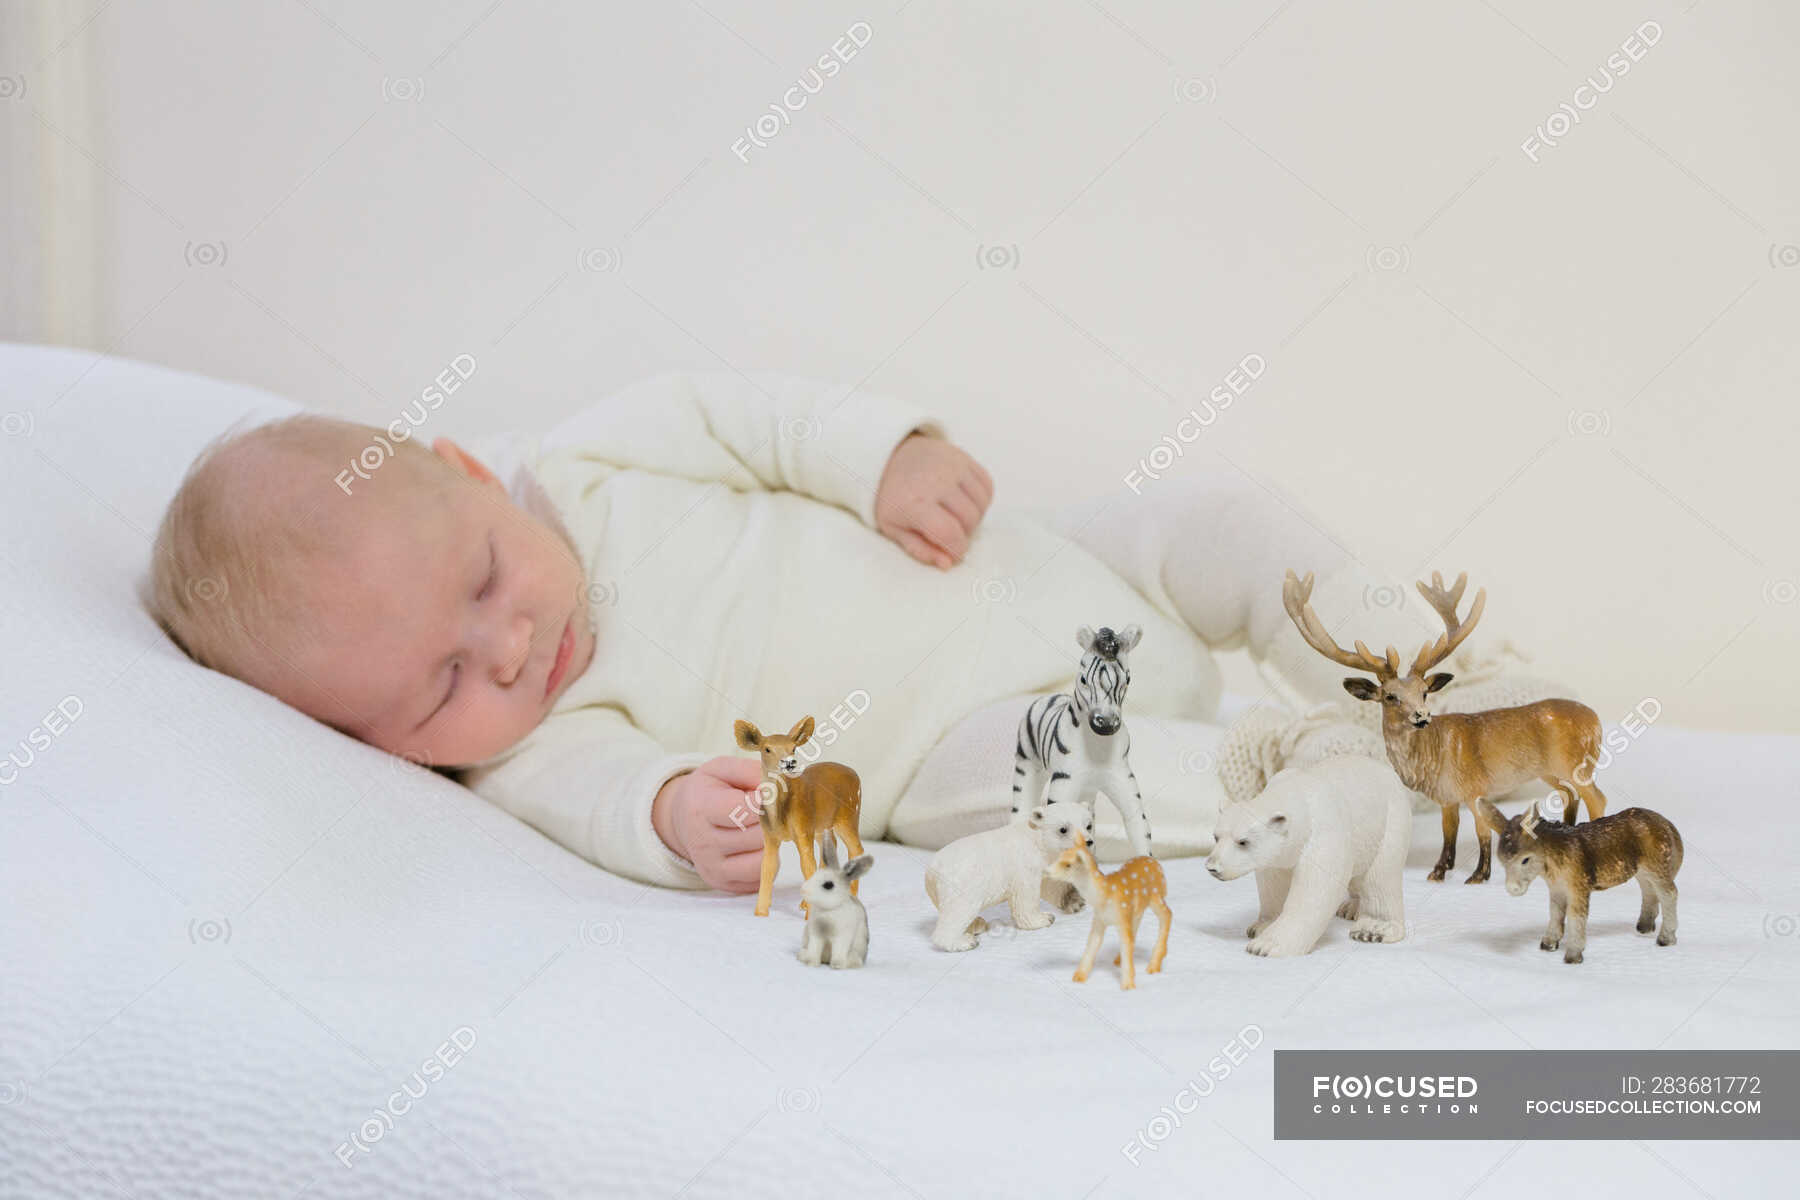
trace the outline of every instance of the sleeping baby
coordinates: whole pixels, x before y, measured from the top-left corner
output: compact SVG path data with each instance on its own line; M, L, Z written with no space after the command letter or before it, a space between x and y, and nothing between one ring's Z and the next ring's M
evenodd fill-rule
M444 771L595 865L650 884L754 891L763 843L754 812L760 761L733 752L734 720L783 729L811 714L819 727L808 752L852 765L863 778L862 835L933 847L1008 819L1015 730L1031 699L1074 683L1078 626L1141 627L1122 708L1159 855L1206 853L1220 803L1217 651L1245 648L1258 664L1278 726L1317 702L1342 700L1341 671L1305 647L1280 606L1283 570L1316 571L1318 610L1357 614L1356 637L1409 642L1430 631L1432 614L1367 600L1394 590L1263 488L1231 479L1130 487L1109 467L1068 485L1083 501L1048 513L993 506L993 480L934 417L904 402L802 380L734 375L663 375L598 402L548 433L426 446L367 427L305 414L229 435L201 453L170 505L156 539L149 592L155 617L193 660L253 685L349 736ZM1103 854L1126 846L1117 814L1103 808L1094 833Z

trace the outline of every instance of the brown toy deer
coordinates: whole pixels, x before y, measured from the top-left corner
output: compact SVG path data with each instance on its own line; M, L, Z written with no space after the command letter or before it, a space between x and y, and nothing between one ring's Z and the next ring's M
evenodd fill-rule
M739 719L734 725L735 740L741 748L761 753L764 777L759 793L761 801L760 822L764 843L756 916L768 916L783 840L792 840L798 849L804 880L816 870L815 839L825 831L833 831L849 846L852 859L864 853L858 830L861 794L859 777L853 769L834 762L818 762L802 770L796 749L811 739L816 723L807 715L786 735L762 734L754 724ZM857 891L857 880L850 883L852 895Z
M1284 606L1305 640L1322 655L1344 666L1373 674L1376 679L1348 678L1343 686L1355 698L1382 703L1382 725L1387 757L1401 781L1436 802L1442 810L1443 849L1428 879L1440 882L1454 865L1461 806L1469 808L1476 821L1480 860L1465 883L1485 883L1491 872L1490 823L1477 804L1537 778L1563 795L1567 823L1576 821L1578 792L1591 820L1604 814L1606 799L1593 780L1602 734L1599 718L1591 708L1570 699L1549 699L1526 705L1465 714L1431 714L1426 697L1452 681L1449 673L1428 674L1467 638L1485 609L1485 589L1479 590L1465 620L1455 615L1468 579L1465 572L1446 590L1439 572L1416 586L1446 625L1446 634L1421 647L1408 673L1402 675L1398 650L1389 645L1384 658L1372 654L1360 640L1351 651L1340 647L1309 605L1314 577L1298 578L1290 569L1283 584Z
M1109 924L1118 930L1121 948L1114 964L1121 966L1121 989L1135 989L1134 956L1136 930L1147 907L1155 910L1161 927L1147 970L1153 974L1161 971L1171 924L1171 912L1166 902L1166 879L1161 865L1148 855L1131 858L1110 874L1102 872L1087 846L1084 834L1077 832L1074 845L1062 853L1046 872L1048 877L1072 884L1092 908L1093 920L1084 954L1072 979L1083 983L1090 973Z
M1578 826L1544 820L1536 807L1508 820L1488 800L1479 802L1488 821L1500 830L1498 851L1510 895L1523 896L1532 880L1543 875L1550 893L1550 921L1539 947L1547 952L1563 948L1565 963L1580 963L1584 956L1590 894L1637 879L1643 894L1637 932L1655 932L1660 908L1659 947L1676 943L1678 893L1674 880L1683 860L1683 841L1673 824L1654 811L1634 807Z

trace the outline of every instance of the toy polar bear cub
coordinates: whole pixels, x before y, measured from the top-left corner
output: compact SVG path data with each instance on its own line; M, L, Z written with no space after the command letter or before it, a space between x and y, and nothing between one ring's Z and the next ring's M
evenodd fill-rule
M940 914L930 940L942 951L966 951L978 945L974 935L988 928L981 910L1004 901L1009 904L1014 925L1018 930L1034 930L1050 925L1055 918L1038 907L1046 869L1070 843L1077 831L1092 845L1093 811L1077 799L1046 804L1032 810L1027 820L963 837L942 848L930 861L925 872L925 891Z
M1405 938L1401 877L1409 842L1412 814L1410 796L1387 763L1348 754L1276 773L1256 798L1226 807L1220 815L1208 871L1223 881L1255 870L1260 902L1259 916L1247 932L1249 953L1266 956L1291 956L1309 953L1335 914L1354 922L1350 937L1360 941L1393 942Z

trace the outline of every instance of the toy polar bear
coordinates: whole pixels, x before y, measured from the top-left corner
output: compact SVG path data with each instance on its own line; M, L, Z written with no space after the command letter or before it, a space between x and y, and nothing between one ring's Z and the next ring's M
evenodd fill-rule
M975 935L988 928L981 910L1004 901L1009 904L1014 925L1019 930L1036 930L1051 924L1054 917L1038 909L1046 869L1067 846L1078 831L1092 846L1093 811L1077 799L1042 805L1032 811L1026 821L962 837L936 852L925 870L925 890L940 914L930 940L942 951L967 951L977 946Z
M1265 956L1291 956L1309 953L1335 914L1354 922L1350 937L1359 941L1392 942L1405 938L1401 877L1410 838L1412 812L1409 792L1386 763L1358 756L1342 756L1277 772L1254 799L1225 807L1220 816L1208 869L1217 879L1230 880L1254 869L1261 904L1256 922L1247 929L1249 953Z

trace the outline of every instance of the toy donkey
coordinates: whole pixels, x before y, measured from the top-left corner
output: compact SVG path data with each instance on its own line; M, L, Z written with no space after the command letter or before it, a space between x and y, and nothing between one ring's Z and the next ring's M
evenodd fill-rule
M1093 811L1097 793L1104 792L1121 814L1133 855L1151 856L1151 835L1138 783L1129 764L1130 737L1123 723L1122 706L1130 680L1127 656L1140 643L1141 629L1134 624L1117 633L1103 626L1098 632L1084 625L1076 635L1083 652L1078 680L1072 692L1041 697L1032 703L1020 724L1016 743L1012 809L1014 822L1023 821L1034 806L1076 799ZM1060 896L1045 896L1068 912L1081 906L1065 888Z
M1683 842L1674 825L1656 811L1634 807L1575 826L1549 819L1547 811L1556 808L1555 796L1509 820L1486 798L1478 801L1487 822L1500 830L1498 855L1505 872L1508 893L1522 897L1533 880L1542 875L1550 892L1550 920L1539 948L1546 951L1563 950L1565 963L1576 964L1584 960L1590 892L1614 887L1636 878L1642 893L1637 932L1647 934L1657 930L1659 910L1662 924L1655 943L1661 947L1675 944L1678 924L1676 875L1683 861Z

